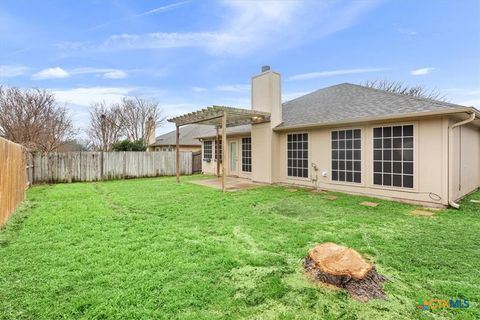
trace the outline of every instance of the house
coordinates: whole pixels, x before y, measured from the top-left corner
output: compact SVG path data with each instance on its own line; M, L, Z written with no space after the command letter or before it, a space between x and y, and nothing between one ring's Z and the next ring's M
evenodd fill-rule
M265 67L260 74L253 77L251 83L251 122L244 117L230 123L223 122L222 127L232 126L221 134L225 152L225 175L242 177L258 182L304 186L434 206L459 206L454 202L480 187L480 112L474 108L438 101L398 94L347 83L340 84L318 90L282 104L281 93L281 75ZM220 140L220 134L202 135L202 169L204 173L214 174L221 168L215 160L216 141ZM202 113L198 112L171 119L177 126L194 120L198 121ZM203 113L223 111L226 119L228 112L241 113L236 109L216 107ZM202 123L212 124L214 120L206 120Z
M190 124L180 128L180 151L188 151L197 152L202 150L202 142L197 138L206 135L210 135L215 133L215 128L211 126L200 125L194 124ZM176 132L175 130L156 137L155 142L151 143L148 147L148 151L174 151L176 146Z

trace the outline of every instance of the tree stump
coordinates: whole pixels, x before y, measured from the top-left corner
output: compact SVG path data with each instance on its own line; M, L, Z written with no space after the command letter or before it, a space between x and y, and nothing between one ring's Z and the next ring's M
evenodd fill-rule
M323 243L313 248L305 259L304 266L307 272L316 280L342 288L346 289L352 298L364 302L370 299L382 299L387 297L383 289L383 285L388 279L377 272L374 266L369 263L356 251L352 249L332 243Z

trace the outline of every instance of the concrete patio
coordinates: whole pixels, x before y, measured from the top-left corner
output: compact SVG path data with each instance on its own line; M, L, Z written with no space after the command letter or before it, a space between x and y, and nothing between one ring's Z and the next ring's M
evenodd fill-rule
M226 191L231 192L239 191L243 190L250 189L265 185L265 184L253 182L247 179L235 177L226 177L225 186L226 184ZM222 178L216 178L201 180L191 181L191 183L209 187L217 189L222 190Z

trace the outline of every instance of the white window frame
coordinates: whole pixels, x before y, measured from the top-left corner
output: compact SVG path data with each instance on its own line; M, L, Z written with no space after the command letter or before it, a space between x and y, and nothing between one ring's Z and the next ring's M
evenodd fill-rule
M287 179L296 180L306 181L310 181L310 177L311 171L310 172L311 146L311 136L310 132L302 131L300 132L290 132L286 133L285 138L285 144L286 148L285 155L286 162L285 173ZM296 134L305 134L307 135L308 143L308 148L307 153L308 151L307 162L307 177L303 177L291 176L288 173L288 137L289 135L293 135Z
M418 192L418 154L417 150L418 142L418 122L414 121L413 122L387 123L371 125L371 182L370 187L380 189L396 191L407 192ZM399 126L408 126L413 125L413 157L412 155L413 163L413 188L383 185L379 185L374 183L374 173L375 175L374 164L375 160L374 153L375 152L374 143L375 138L374 135L374 129L378 128L391 127ZM402 160L402 167L403 165L403 158ZM403 138L403 132L402 134L402 140ZM383 146L381 150L383 151ZM393 162L393 158L391 161ZM382 164L383 166L383 159Z
M253 166L252 147L252 140L251 136L246 136L248 137L240 137L240 146L241 152L240 171L243 173L249 174L252 172ZM250 171L244 171L243 168L243 139L247 139L246 138L250 139Z
M202 161L211 161L214 154L213 151L214 145L214 141L212 140L203 140L202 147ZM211 144L211 152L210 158L205 157L205 142L210 142Z
M364 127L344 127L340 128L336 128L329 130L329 183L333 184L342 185L354 186L358 187L360 186L362 187L366 185L365 165L366 161L365 156L365 149L366 145L365 143L366 135L366 131ZM354 182L334 180L332 179L333 175L332 173L333 169L332 164L333 159L332 156L332 132L339 131L346 131L349 130L360 130L360 153L361 157L360 162L360 170L361 182Z

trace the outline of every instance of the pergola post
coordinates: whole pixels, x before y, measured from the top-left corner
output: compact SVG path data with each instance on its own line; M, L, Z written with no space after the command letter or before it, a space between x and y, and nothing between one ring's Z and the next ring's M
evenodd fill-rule
M180 133L179 129L179 125L177 123L176 128L176 182L179 183L180 181L180 158L179 141Z
M220 139L219 128L220 127L216 126L216 140L215 146L216 150L215 154L216 154L217 161L216 165L217 177L220 177L220 150L219 143Z
M226 134L227 128L227 113L224 109L223 113L222 122L222 191L225 191L226 189L225 181L226 177L225 161L226 157L227 143L227 132Z

